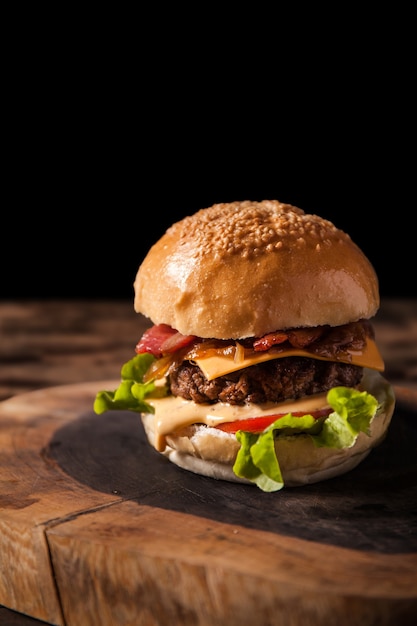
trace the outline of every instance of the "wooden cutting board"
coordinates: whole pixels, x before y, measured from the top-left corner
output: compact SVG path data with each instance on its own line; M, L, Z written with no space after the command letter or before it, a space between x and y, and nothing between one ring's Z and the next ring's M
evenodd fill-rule
M176 467L148 446L137 414L113 411L97 417L91 409L97 390L116 388L118 380L48 388L12 398L0 404L0 604L58 626L171 625L292 626L416 624L417 609L417 392L397 389L397 408L387 439L360 466L345 476L314 485L267 494L255 487L224 482L195 475Z

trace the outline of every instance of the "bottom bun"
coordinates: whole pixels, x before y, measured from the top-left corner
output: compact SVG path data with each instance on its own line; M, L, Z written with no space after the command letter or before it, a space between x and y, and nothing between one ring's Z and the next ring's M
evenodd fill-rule
M360 432L353 446L344 449L321 447L316 447L309 435L299 434L295 436L278 436L275 441L275 449L281 470L285 486L299 486L318 482L338 476L352 470L368 455L371 450L382 442L386 435L395 408L395 399L392 387L380 373L365 369L361 387L376 397L379 403L378 411L371 424L369 435ZM183 429L180 436L166 436L167 446L163 453L171 462L186 470L202 475L217 479L250 484L255 484L250 481L236 476L232 470L240 445L236 436L205 425L196 424ZM141 414L142 421L149 443L154 446L154 414Z

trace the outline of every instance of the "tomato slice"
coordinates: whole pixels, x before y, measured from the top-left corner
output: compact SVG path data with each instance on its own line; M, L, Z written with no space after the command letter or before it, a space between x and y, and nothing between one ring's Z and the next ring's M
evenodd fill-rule
M246 418L230 422L226 422L216 425L216 428L228 433L235 433L239 430L256 433L261 432L271 424L282 417L288 414L288 413L282 413L274 414L258 417ZM334 410L329 407L322 409L316 410L306 413L305 411L291 412L293 417L301 417L307 414L312 416L316 419L327 416Z

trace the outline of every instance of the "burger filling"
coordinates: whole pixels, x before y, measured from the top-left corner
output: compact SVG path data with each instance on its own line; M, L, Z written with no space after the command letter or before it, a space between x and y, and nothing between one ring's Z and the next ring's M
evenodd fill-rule
M186 428L198 423L228 433L237 439L239 447L233 469L235 475L253 482L264 491L275 491L282 488L284 484L274 444L277 437L297 437L301 435L310 437L316 447L342 449L354 446L360 432L369 435L371 421L386 407L393 407L394 398L388 383L381 387L378 371L383 371L383 361L375 344L371 322L363 320L342 326L280 330L255 338L240 340L205 339L184 335L164 324L154 326L145 332L136 347L136 356L122 366L120 386L115 390L98 392L94 404L95 413L102 413L108 410L128 410L154 415L155 449L164 452L167 436L184 432ZM375 396L365 390L370 383L362 384L370 372L376 376ZM320 406L306 406L306 399L320 400Z
M289 398L296 399L305 396L324 392L336 386L356 387L362 378L364 368L351 362L353 353L362 353L369 339L374 339L373 327L367 319L337 327L300 328L269 333L261 337L242 340L214 340L182 335L166 325L157 325L146 331L136 347L136 353L148 352L157 358L146 375L150 379L166 376L168 387L172 394L197 403L208 403L223 402L235 405L250 403L280 402ZM236 370L223 375L207 377L198 364L216 355L230 358L232 353ZM301 350L309 356L284 356L291 350ZM248 366L244 365L246 358L251 364L254 360L277 357Z

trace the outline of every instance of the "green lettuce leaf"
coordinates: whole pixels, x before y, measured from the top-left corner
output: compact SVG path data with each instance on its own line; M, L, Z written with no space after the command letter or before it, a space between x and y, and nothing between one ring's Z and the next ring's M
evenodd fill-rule
M137 355L122 366L121 375L121 381L119 387L113 391L104 390L97 393L94 403L94 410L98 415L109 410L129 410L141 413L154 413L154 409L146 400L147 397L162 397L168 394L167 386L157 386L153 381L146 383L143 382L143 378L149 367L156 358L147 353Z
M296 436L302 433L307 434L317 447L340 448L348 448L353 446L360 432L368 434L370 425L378 409L378 401L372 394L345 387L335 387L327 393L327 401L334 411L326 419L321 422L321 431L317 433L317 422L312 415L296 417L289 413L276 421L259 434L247 433L243 431L237 431L236 436L241 445L236 458L233 468L234 473L253 482L264 491L270 492L282 489L284 483L275 449L275 438L281 435L290 436Z

